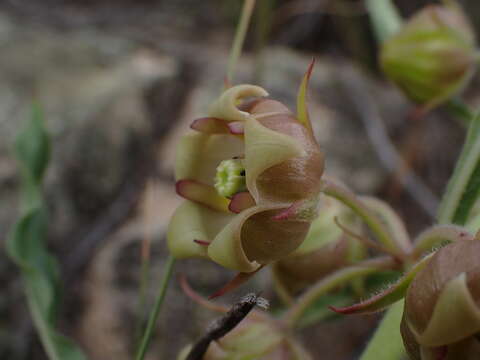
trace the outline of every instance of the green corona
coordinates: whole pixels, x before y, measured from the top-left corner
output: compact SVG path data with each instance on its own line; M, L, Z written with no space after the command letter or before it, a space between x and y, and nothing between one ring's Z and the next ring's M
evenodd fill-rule
M230 159L228 160L224 160L218 165L216 174L215 179L215 187L218 193L222 196L226 197L230 197L239 192L246 190L245 177L245 169L240 159Z

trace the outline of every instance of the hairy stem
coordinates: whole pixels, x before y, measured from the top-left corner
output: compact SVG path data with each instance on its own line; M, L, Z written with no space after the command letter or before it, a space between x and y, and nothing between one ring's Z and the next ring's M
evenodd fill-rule
M392 268L397 263L390 257L384 257L382 258L370 259L352 266L341 269L337 271L318 282L307 290L296 302L285 315L284 320L288 328L294 328L305 312L315 301L336 287L343 285L356 278L374 273L386 268Z

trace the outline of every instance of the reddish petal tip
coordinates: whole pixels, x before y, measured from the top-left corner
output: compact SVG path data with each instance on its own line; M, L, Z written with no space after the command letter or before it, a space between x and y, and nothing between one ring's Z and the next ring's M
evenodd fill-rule
M231 212L235 213L239 213L246 209L247 209L255 205L255 201L249 192L248 191L246 192L241 192L234 195L231 200L228 207Z
M210 242L208 241L195 239L192 241L200 245L205 246L209 246L210 244Z

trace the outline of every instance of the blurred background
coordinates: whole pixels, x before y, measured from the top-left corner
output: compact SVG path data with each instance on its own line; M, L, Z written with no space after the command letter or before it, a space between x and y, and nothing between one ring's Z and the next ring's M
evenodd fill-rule
M138 300L142 252L152 260L148 306L152 304L166 256L165 230L169 217L181 200L175 193L172 169L176 144L193 119L204 116L209 103L221 92L230 47L242 5L241 0L1 0L0 5L0 226L2 242L18 215L19 172L11 153L12 139L29 117L33 100L42 106L54 150L47 176L45 190L51 217L49 247L59 258L64 288L59 328L78 342L92 360L131 359L137 334ZM414 107L378 72L375 41L363 1L342 0L258 0L234 83L253 82L267 89L271 95L294 108L297 87L312 57L317 59L310 85L310 111L317 137L326 154L326 173L340 179L359 192L381 196L403 215L413 235L432 222L436 205L451 172L465 134L465 126L440 108L419 121L409 120ZM17 268L6 257L0 247L0 359L46 359L34 330L26 306ZM173 359L182 347L199 337L216 314L199 306L182 293L174 276L147 359ZM379 316L353 316L304 328L299 338L317 359L331 360L356 359L373 330ZM211 294L234 275L207 261L188 260L179 262L174 273L187 275L192 286L203 294ZM263 289L263 296L277 304L267 270L236 292L220 300L228 304L249 291ZM399 154L407 159L415 175L407 188L402 185L406 170L399 169L395 156ZM477 29L480 24L480 3L475 0L462 1ZM397 1L403 16L433 1ZM470 104L479 105L478 78L464 95Z

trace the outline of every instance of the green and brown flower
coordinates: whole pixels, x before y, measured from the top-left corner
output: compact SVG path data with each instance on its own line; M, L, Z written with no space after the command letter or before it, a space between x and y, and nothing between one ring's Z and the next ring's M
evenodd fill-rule
M176 258L199 257L208 258L228 268L243 272L253 272L262 265L281 259L299 247L308 233L311 221L316 217L318 200L321 184L320 179L323 172L323 155L312 133L308 120L304 116L299 120L283 103L267 98L266 90L254 85L239 85L226 90L212 106L208 117L195 120L191 126L194 131L182 138L178 147L175 172L177 192L187 200L173 214L169 227L167 238L170 251Z

